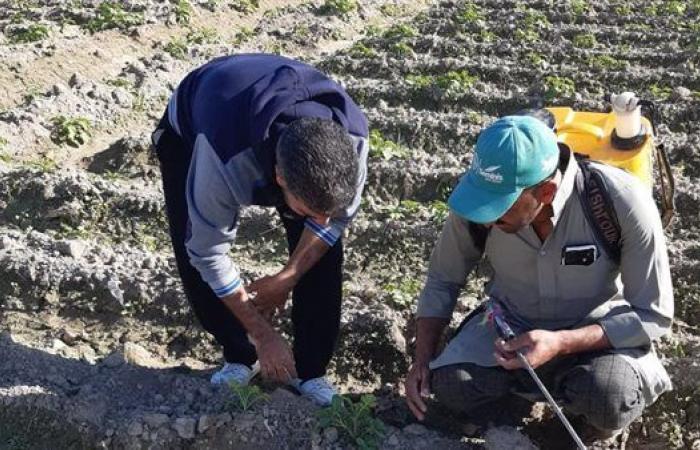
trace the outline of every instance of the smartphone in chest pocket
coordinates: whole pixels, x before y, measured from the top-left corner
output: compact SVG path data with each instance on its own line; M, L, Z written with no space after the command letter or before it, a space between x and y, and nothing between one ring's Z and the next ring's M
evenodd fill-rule
M597 246L593 244L586 244L584 245L566 246L562 248L561 265L568 266L588 266L592 264L597 260L599 255Z

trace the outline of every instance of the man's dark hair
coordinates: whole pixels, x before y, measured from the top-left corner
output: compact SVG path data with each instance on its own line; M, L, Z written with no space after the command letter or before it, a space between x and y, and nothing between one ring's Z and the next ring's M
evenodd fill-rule
M356 192L359 167L358 156L348 132L341 126L333 121L315 118L301 118L289 124L280 137L277 146L277 163L290 191L316 213L334 214L347 207L351 204Z

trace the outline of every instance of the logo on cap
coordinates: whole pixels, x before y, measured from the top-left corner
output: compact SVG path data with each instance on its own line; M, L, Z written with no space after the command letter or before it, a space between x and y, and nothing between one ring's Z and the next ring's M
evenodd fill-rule
M502 165L493 165L482 169L480 160L476 154L474 157L473 165L474 169L485 181L496 184L499 184L503 182L503 175L495 171L500 169Z

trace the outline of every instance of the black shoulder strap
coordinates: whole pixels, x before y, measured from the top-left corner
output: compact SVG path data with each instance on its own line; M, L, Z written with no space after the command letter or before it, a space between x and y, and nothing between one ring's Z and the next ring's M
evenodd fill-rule
M599 170L595 169L590 160L578 158L580 170L576 178L576 187L583 210L589 223L592 227L597 239L611 259L619 265L621 257L621 230L605 178Z
M469 232L471 236L473 242L476 248L483 254L485 250L486 241L490 232L490 228L484 225L475 223L470 221L468 225L469 225Z

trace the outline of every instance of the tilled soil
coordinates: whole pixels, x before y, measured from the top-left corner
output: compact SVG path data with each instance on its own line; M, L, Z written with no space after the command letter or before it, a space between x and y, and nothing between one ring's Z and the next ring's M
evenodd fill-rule
M427 426L415 424L403 404L401 383L410 362L414 303L425 273L426 261L446 213L444 200L469 162L478 130L496 117L525 107L546 104L605 111L605 94L631 90L658 103L660 115L659 139L669 153L677 183L676 219L667 232L676 298L675 332L658 349L676 385L631 426L627 448L695 448L700 445L700 306L699 237L700 117L700 4L693 2L564 1L498 2L359 1L359 8L344 14L323 10L323 2L229 1L192 1L186 15L180 2L135 0L123 3L133 19L121 28L90 31L100 24L99 1L78 3L32 0L0 4L0 86L0 362L0 448L345 448L350 445L336 429L319 430L314 407L281 387L262 383L270 398L245 413L231 407L229 391L209 385L208 377L221 360L220 350L195 321L183 296L168 242L158 170L150 153L148 136L174 87L188 71L215 56L246 51L278 52L314 63L342 82L368 113L374 138L364 205L346 237L345 299L341 336L330 374L346 394L374 393L378 399L377 413L387 425L382 448L527 448L534 445L549 449L562 442L560 425L539 406L520 428L495 427L474 438L464 437L471 427L437 409ZM233 254L248 279L275 272L284 262L286 253L281 225L272 210L247 208ZM55 116L87 118L91 133L78 148L56 143ZM481 293L481 277L472 277L458 304L455 324L476 304ZM14 43L31 24L46 26L46 36L34 43ZM288 316L280 324L288 331Z

